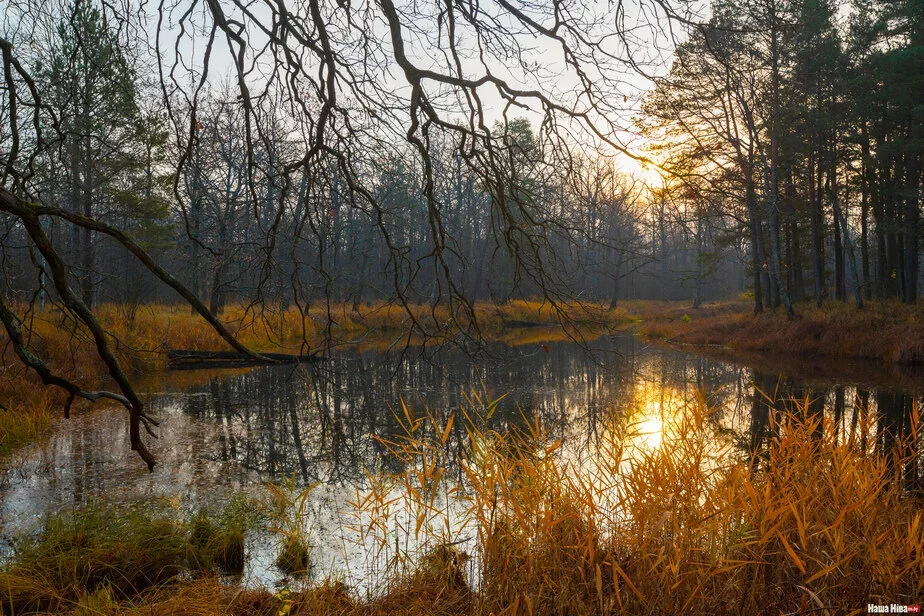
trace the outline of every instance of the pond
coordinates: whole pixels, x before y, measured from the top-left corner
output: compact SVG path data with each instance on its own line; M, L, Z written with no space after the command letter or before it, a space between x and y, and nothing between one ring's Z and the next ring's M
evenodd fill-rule
M862 434L869 447L885 446L908 429L910 410L924 390L924 373L865 363L827 362L817 365L753 357L745 361L654 347L630 335L607 336L583 345L572 342L537 343L531 331L529 343L513 346L493 344L474 357L457 349L351 352L322 363L228 371L192 371L160 375L142 384L150 412L162 422L151 448L160 462L152 474L129 450L127 419L118 409L102 409L57 422L50 438L16 453L0 477L0 526L5 537L38 524L45 512L66 510L97 498L132 502L162 499L187 511L225 500L233 493L259 494L262 483L295 476L298 485L318 484L308 500L315 576L332 575L360 588L375 577L374 539L361 532L364 517L355 507L372 476L401 469L383 444L401 437L406 411L421 414L427 409L444 418L452 411L474 412L499 399L489 422L499 431L538 419L551 438L562 440L564 455L593 455L596 439L610 418L620 417L638 427L645 447L657 447L666 421L692 404L706 403L715 432L740 452L755 450L770 432L772 409L790 405L792 400L809 400L807 412L822 414L848 438L862 425L875 425L871 434ZM269 586L281 576L271 565L275 546L271 536L258 534L249 538L248 580ZM921 482L921 469L909 469L907 481Z

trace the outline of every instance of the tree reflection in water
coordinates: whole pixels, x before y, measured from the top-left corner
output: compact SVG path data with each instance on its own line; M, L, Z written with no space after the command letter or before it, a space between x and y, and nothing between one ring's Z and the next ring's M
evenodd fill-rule
M646 347L634 338L616 338L606 343L596 342L596 353L590 355L576 344L551 344L548 353L495 348L492 357L473 358L462 353L445 350L427 358L414 351L397 358L375 352L343 357L331 362L300 367L257 368L234 378L213 377L208 384L177 398L163 398L159 410L168 415L173 404L185 415L218 426L214 441L202 443L202 455L224 462L234 462L264 478L278 478L296 472L303 483L330 482L361 485L366 472L399 472L398 462L388 457L379 439L389 441L401 436L400 400L419 412L428 410L440 419L471 404L470 392L478 392L483 402L507 394L492 419L492 427L501 431L522 423L524 417L539 419L552 438L562 438L573 450L591 450L602 429L612 417L633 415L650 426L662 426L662 418L649 415L677 413L702 393L718 429L733 436L743 451L759 452L775 426L774 416L784 409L833 422L842 437L883 451L911 429L911 409L916 399L912 392L883 388L870 395L870 388L779 375L702 357ZM875 434L857 434L869 412L877 415ZM464 448L462 422L457 423L449 447ZM908 485L921 481L916 468Z
M99 495L129 499L179 496L185 508L296 473L301 484L323 483L327 501L317 503L316 510L342 510L366 484L367 474L401 471L399 462L386 454L385 442L401 437L401 400L418 413L427 409L443 422L450 413L470 409L476 391L482 404L507 394L491 418L491 428L501 432L537 418L552 439L562 439L564 455L594 456L595 445L616 418L648 427L647 447L659 446L662 430L691 404L703 403L715 411L708 416L717 436L737 444L733 451L760 464L767 440L775 435L779 411L796 409L836 427L839 436L866 450L886 451L898 441L917 451L920 442L905 438L913 428L911 410L920 400L920 373L902 374L898 386L892 372L870 366L861 378L829 380L810 374L787 374L651 347L630 336L596 340L592 355L577 344L558 342L547 346L493 347L487 356L475 358L446 348L424 357L413 349L401 354L353 353L325 363L298 367L262 367L234 374L184 375L182 386L152 388L148 398L151 411L163 421L162 435L153 448L161 463L153 474L124 453L128 430L118 412L94 412L61 424L47 443L26 449L4 470L0 486L0 527L12 530L33 523L43 512L73 506ZM466 446L463 422L456 422L446 447L457 455ZM909 488L922 488L921 464L917 460L901 470ZM333 528L344 521L340 516L324 522Z
M914 411L924 403L920 389L902 390L887 386L876 389L873 395L867 385L848 386L840 383L828 384L817 382L808 385L803 381L752 370L753 389L750 424L747 449L755 460L763 457L767 440L775 436L779 428L777 420L780 411L786 410L804 415L805 419L817 420L816 438L821 438L826 425L833 427L835 438L855 445L858 451L883 454L889 462L894 462L892 454L899 446L902 459L910 460L900 474L908 489L919 491L924 487L924 478L918 453L922 436L920 426L914 425Z

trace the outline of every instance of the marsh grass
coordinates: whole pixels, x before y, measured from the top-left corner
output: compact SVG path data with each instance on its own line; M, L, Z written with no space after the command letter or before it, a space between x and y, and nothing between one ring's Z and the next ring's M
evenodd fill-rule
M220 509L201 508L186 523L190 547L190 561L199 571L218 571L238 575L243 574L245 562L245 547L246 533L259 522L259 512L250 498L236 494Z
M241 342L257 351L303 353L354 340L377 332L386 338L408 332L416 324L442 341L473 325L472 317L462 321L451 316L446 308L423 305L402 306L391 303L351 305L352 304L315 304L307 311L268 305L257 310L243 305L229 305L220 316L221 321ZM148 371L164 368L164 352L170 349L225 350L228 346L200 315L191 314L187 306L147 305L139 307L127 318L125 305L103 304L96 311L101 323L110 334L118 356L131 370ZM513 323L529 325L564 325L576 335L580 327L615 327L627 320L624 312L588 303L572 303L553 307L545 301L514 300L504 304L476 303L474 318L483 334L490 340L510 329ZM94 377L104 373L90 333L55 309L30 316L31 343L37 354L58 371L77 379ZM19 365L9 347L3 357L5 366Z
M274 563L285 574L304 575L311 569L311 551L312 547L309 536L309 530L306 526L306 511L310 494L318 485L314 484L301 488L297 485L297 477L295 473L281 482L264 484L265 496L260 508L265 528L280 538L280 548Z
M88 595L100 591L122 599L130 597L147 588L161 584L181 573L187 553L187 545L180 526L165 512L155 514L133 507L120 507L92 504L71 514L49 515L40 530L33 535L23 535L15 546L15 562L7 563L0 572L0 596L5 610L14 613L29 613L40 610L55 611L66 605L72 606Z
M480 405L487 413L444 417L416 416L402 406L405 437L384 443L406 468L388 481L377 482L362 504L374 512L369 529L380 539L379 552L389 552L385 595L376 605L415 595L406 586L420 584L418 596L430 597L432 613L531 614L796 613L807 609L824 613L864 613L868 602L915 603L924 595L924 532L920 494L906 492L903 476L920 464L916 446L921 437L916 410L908 439L884 455L862 448L876 428L872 417L849 439L820 417L804 413L808 401L793 401L792 410L773 417L770 440L752 457L724 442L702 401L667 422L655 447L642 431L642 425L616 422L604 430L594 456L577 456L564 452L535 421L526 421L523 428L498 432L487 427L493 403ZM460 482L451 472L452 433L461 426L465 433ZM433 569L432 554L443 554L442 577L419 573ZM395 527L412 536L404 551L392 536ZM474 593L461 602L456 591L463 581ZM398 516L399 523L386 523L386 515Z
M253 523L253 507L241 498L234 498L223 508L207 513L203 509L188 521L167 503L146 503L134 506L96 501L72 512L47 515L40 529L19 536L13 547L14 553L0 568L0 614L59 613L92 614L121 613L121 605L154 590L189 579L192 574L240 573L244 562L244 536Z
M664 420L658 440L647 438L645 425L628 417L601 428L593 453L573 450L550 438L539 421L526 416L518 427L495 425L491 418L499 402L471 396L471 408L455 413L417 414L402 404L396 418L403 428L401 436L382 442L404 469L388 475L370 473L370 490L356 499L368 515L358 521L373 548L368 558L385 560L367 596L359 597L338 581L321 581L296 591L255 590L176 574L188 542L172 521L146 521L140 535L132 516L103 525L99 513L84 514L80 529L57 521L37 541L20 546L13 561L4 568L0 592L9 606L16 585L20 596L46 597L53 587L56 599L30 603L32 609L73 610L79 604L118 602L120 614L528 614L532 615L677 614L860 614L869 602L911 604L924 597L924 516L920 494L910 490L907 478L920 464L921 429L916 409L910 421L910 435L886 452L873 450L878 419L870 412L847 434L793 400L790 411L774 412L762 447L749 453L732 445L701 400ZM294 480L267 492L281 529L292 531L305 519ZM134 536L130 552L114 548L126 536Z
M14 450L39 438L50 430L52 419L51 405L48 397L38 398L30 405L26 406L20 401L0 408L0 457L5 456Z
M741 302L727 302L710 305L694 310L686 303L672 302L631 302L626 308L641 317L640 330L643 336L675 344L696 346L721 345L737 351L758 352L789 356L845 357L876 360L905 365L924 365L924 322L918 305L911 306L895 301L869 301L861 311L847 303L831 301L819 307L812 303L800 303L795 306L797 317L790 321L782 310L774 312L768 309L758 315L753 314L751 305Z

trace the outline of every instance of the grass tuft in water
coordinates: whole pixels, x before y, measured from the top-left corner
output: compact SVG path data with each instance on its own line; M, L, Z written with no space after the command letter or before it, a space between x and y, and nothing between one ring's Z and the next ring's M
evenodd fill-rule
M280 570L287 574L304 575L310 569L311 563L310 559L311 553L311 546L302 538L298 536L287 536L284 537L277 557L275 563Z
M306 524L306 512L309 495L318 484L313 484L299 490L297 482L297 474L291 476L279 483L268 483L264 485L266 491L261 511L265 521L265 528L280 537L280 551L274 563L282 572L288 574L303 575L311 569L311 544L308 538L308 530Z
M218 569L226 573L238 575L244 572L245 558L245 539L248 530L255 526L258 517L250 499L242 496L233 497L219 512L201 508L188 522L190 550L190 560L202 571L213 571Z

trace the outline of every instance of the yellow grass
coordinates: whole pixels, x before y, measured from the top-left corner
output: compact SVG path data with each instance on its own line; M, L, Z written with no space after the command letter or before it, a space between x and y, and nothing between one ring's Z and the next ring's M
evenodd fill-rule
M503 305L480 303L475 305L475 321L460 322L452 319L446 307L418 305L406 307L393 304L360 305L356 311L348 304L315 305L304 315L294 308L281 309L267 306L257 311L241 306L229 306L220 317L226 328L243 343L257 351L301 353L322 349L331 343L341 344L377 334L386 339L411 331L415 323L427 333L445 341L463 330L474 334L470 328L474 322L486 338L493 339L508 335L510 330L525 325L545 325L547 331L564 328L576 336L580 327L601 329L623 325L627 320L625 313L591 304L566 304L557 310L545 302L517 300ZM129 366L148 370L163 367L164 351L172 349L223 350L229 347L203 318L183 306L148 305L131 312L124 306L108 304L98 308L97 314L122 358ZM54 310L30 320L33 347L50 365L77 378L99 374L99 364L89 335ZM16 364L9 349L4 359L7 365Z

